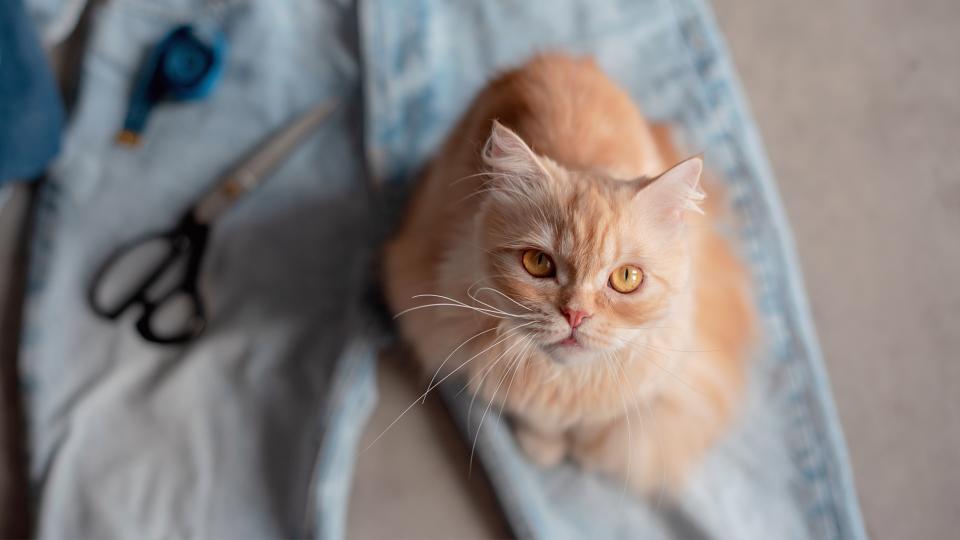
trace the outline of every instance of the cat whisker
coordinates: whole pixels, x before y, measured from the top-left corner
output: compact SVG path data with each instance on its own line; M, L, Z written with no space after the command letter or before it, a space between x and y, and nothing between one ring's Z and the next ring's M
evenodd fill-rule
M634 400L634 410L637 414L637 418L640 423L641 437L644 430L643 425L643 414L639 407L640 401L643 401L644 406L647 410L650 421L653 425L652 429L654 432L651 437L657 447L660 476L657 502L658 508L662 501L666 487L666 468L663 460L664 456L662 444L659 438L658 430L655 423L655 417L651 409L649 400ZM614 362L615 367L619 369L625 381L629 379L623 366Z
M472 198L486 193L499 192L504 192L523 197L529 197L518 190L504 187L484 187L474 191L470 194L461 198L453 203L455 205L461 204Z
M504 406L499 409L498 416L498 423L501 421L504 408L505 408L508 402L511 389L520 371L519 367L529 351L533 342L533 337L527 339L528 341L517 357L513 364L509 369L514 372L506 390L504 400Z
M522 191L512 186L502 184L494 186L492 181L488 181L483 184L480 189L454 203L459 204L477 195L492 192L501 192L510 193L524 199L534 208L539 212L540 216L544 223L551 223L544 213L542 208L533 198L530 194ZM505 178L508 180L515 178L514 175L500 173L498 174L489 174L490 178Z
M480 304L493 311L504 313L506 313L492 305L482 301L477 298L468 290L467 293L468 297L474 301ZM521 315L515 315L518 317L524 317Z
M482 177L493 177L510 176L505 173L500 173L492 171L482 171L477 173L467 175L449 183L448 186L453 186L462 182L473 178Z
M488 170L464 176L448 184L448 187L454 186L460 183L473 178L484 177L486 178L481 185L484 186L489 186L496 178L504 178L508 179L516 177L515 175L507 173L489 170Z
M484 367L476 374L467 381L455 395L458 396L473 385L473 383L480 379L475 396L482 387L485 377L495 368L497 364L501 362L508 352L518 345L524 342L522 341L518 341L503 351L492 361L490 365ZM470 408L472 411L472 402Z
M469 296L474 300L488 307L485 309L470 305L463 302L446 296L435 294L421 294L411 297L414 299L424 297L432 297L439 298L453 302L455 302L463 306L492 312L500 315L517 318L524 318L528 316L527 315L511 313L505 311L478 300L472 296Z
M507 319L511 317L490 313L487 310L459 303L435 303L412 307L402 311L393 317L396 319L408 313L422 309L433 307L455 307L467 309L495 318L502 319Z
M458 366L449 373L430 386L419 396L370 443L361 452L365 452L377 442L421 400L425 398L429 393L456 373L465 366L475 359L511 337L515 332L532 323L525 323L512 328L504 332L503 337L470 358Z
M394 320L413 311L433 307L456 307L471 310L493 318L504 319L512 318L517 319L529 318L529 316L514 314L495 309L482 308L470 305L465 303L445 296L432 294L413 295L412 299L427 297L434 297L443 299L449 301L416 306L404 310L396 314Z
M702 392L683 379L676 373L661 364L649 356L645 355L642 357L651 363L656 367L660 369L680 383L684 386L704 399L709 399ZM662 355L664 355L664 352L646 344L640 343L621 342L621 346L628 347L643 346L651 352Z
M441 363L430 380L427 388L430 388L443 368L452 356L468 343L474 339L489 332L497 330L498 326L493 327L480 332L474 335L463 342L450 353L447 356ZM425 403L426 397L425 395L421 403Z
M550 223L554 220L548 220L542 208L529 193L522 191L516 187L519 177L513 174L498 173L489 175L490 181L485 182L482 186L484 191L502 191L509 192L522 197L539 212L540 216L544 223ZM515 182L514 184L505 186L502 184L507 183L502 181L496 187L491 179L500 178Z
M478 294L483 291L488 291L496 293L518 306L527 311L532 312L533 310L527 306L524 305L502 292L492 287L482 287L476 290L474 294Z
M495 274L482 277L478 279L472 283L467 288L468 293L473 290L474 287L485 281L490 281L495 278L502 277L509 277L508 274L501 273L499 274ZM493 254L495 250L483 250L489 254ZM479 245L477 249L481 249Z
M512 317L519 319L532 319L532 315L515 314L504 311L481 300L480 300L473 295L468 292L468 295L471 299L480 304L487 307L491 311L504 315Z
M617 363L605 352L604 357L608 363L612 364L615 368L619 369L619 374L624 384L614 384L620 396L624 413L624 417L627 427L627 455L626 466L623 485L621 495L618 504L622 504L623 499L626 494L632 466L632 451L633 447L632 434L632 429L629 410L627 406L627 401L624 394L624 387L629 386L629 381L625 373Z
M507 353L517 345L523 343L521 339L499 354L491 364L482 369L472 378L463 385L456 395L457 397L468 388L470 388L475 380L479 377L479 381L469 403L467 414L467 432L469 433L473 417L472 412L476 399L481 392L487 378L493 371L497 364L503 361ZM468 475L472 473L472 464L473 450L471 450L470 463L468 470ZM477 434L479 434L479 430L482 423L482 416L481 421L477 427Z
M484 420L495 400L501 386L509 374L509 368L500 379L482 415L475 434L471 449L468 468L468 475L472 473L472 467L476 446ZM514 361L516 361L517 355L514 356ZM528 343L530 338L526 338ZM522 352L522 348L518 353Z
M537 312L510 297L504 293L492 287L482 287L475 291L473 289L482 282L491 280L496 277L508 277L508 274L496 274L494 275L479 278L467 287L467 294L471 299L492 309L503 311L498 308L480 300L477 297L481 291L489 290L497 293L527 311L533 313ZM522 317L525 315L517 314L518 317ZM493 252L488 250L488 254Z

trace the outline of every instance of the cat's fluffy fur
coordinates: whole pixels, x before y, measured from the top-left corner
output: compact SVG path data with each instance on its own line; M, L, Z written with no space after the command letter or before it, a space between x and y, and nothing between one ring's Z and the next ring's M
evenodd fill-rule
M546 54L494 80L481 92L420 180L400 230L386 249L385 280L387 295L402 332L428 376L439 371L438 379L456 371L478 396L484 409L489 401L509 412L519 444L533 460L547 467L569 456L584 467L622 477L642 493L661 486L676 490L696 462L726 428L741 391L753 320L745 270L713 226L714 197L702 205L699 157L678 164L664 136L646 122L629 98L589 60ZM634 293L622 294L609 287L608 275L621 264L634 264L644 271L643 285ZM544 251L556 262L556 277L535 279L520 263L523 251L532 248ZM573 332L560 309L582 309L590 315L576 330L577 346L558 344Z

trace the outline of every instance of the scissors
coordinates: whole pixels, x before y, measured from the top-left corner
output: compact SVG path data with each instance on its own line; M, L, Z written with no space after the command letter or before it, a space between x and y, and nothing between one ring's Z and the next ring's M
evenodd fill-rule
M160 344L184 343L200 335L206 326L205 310L198 288L198 279L211 223L234 204L241 197L260 185L290 153L336 108L331 102L317 106L271 136L249 157L218 179L214 188L186 212L175 227L167 231L147 235L124 245L106 260L96 273L88 292L89 302L94 312L107 319L115 320L132 306L140 306L141 311L136 322L136 330L147 341Z

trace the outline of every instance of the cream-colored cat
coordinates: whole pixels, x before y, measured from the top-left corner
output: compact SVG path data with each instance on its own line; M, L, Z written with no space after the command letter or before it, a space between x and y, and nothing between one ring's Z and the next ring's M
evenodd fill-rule
M663 137L658 137L627 96L590 61L546 54L492 82L477 98L420 181L401 228L386 250L385 280L388 299L403 333L432 382L453 374L464 378L486 407L490 401L510 413L518 443L534 461L547 467L569 456L584 467L624 478L641 493L659 487L677 490L690 469L724 430L740 395L753 318L745 270L701 210L700 157L677 163Z

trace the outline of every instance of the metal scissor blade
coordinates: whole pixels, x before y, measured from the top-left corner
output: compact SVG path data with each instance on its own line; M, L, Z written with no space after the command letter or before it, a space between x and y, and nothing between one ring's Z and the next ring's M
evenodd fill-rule
M246 159L219 180L216 187L196 204L193 211L195 219L200 223L209 223L221 214L237 199L256 187L272 173L306 137L312 133L332 112L337 105L333 102L327 102L313 108L292 122L275 132Z
M274 135L247 160L233 171L233 175L262 179L273 171L332 111L335 107L333 103L324 103L312 109L288 125L282 128Z

